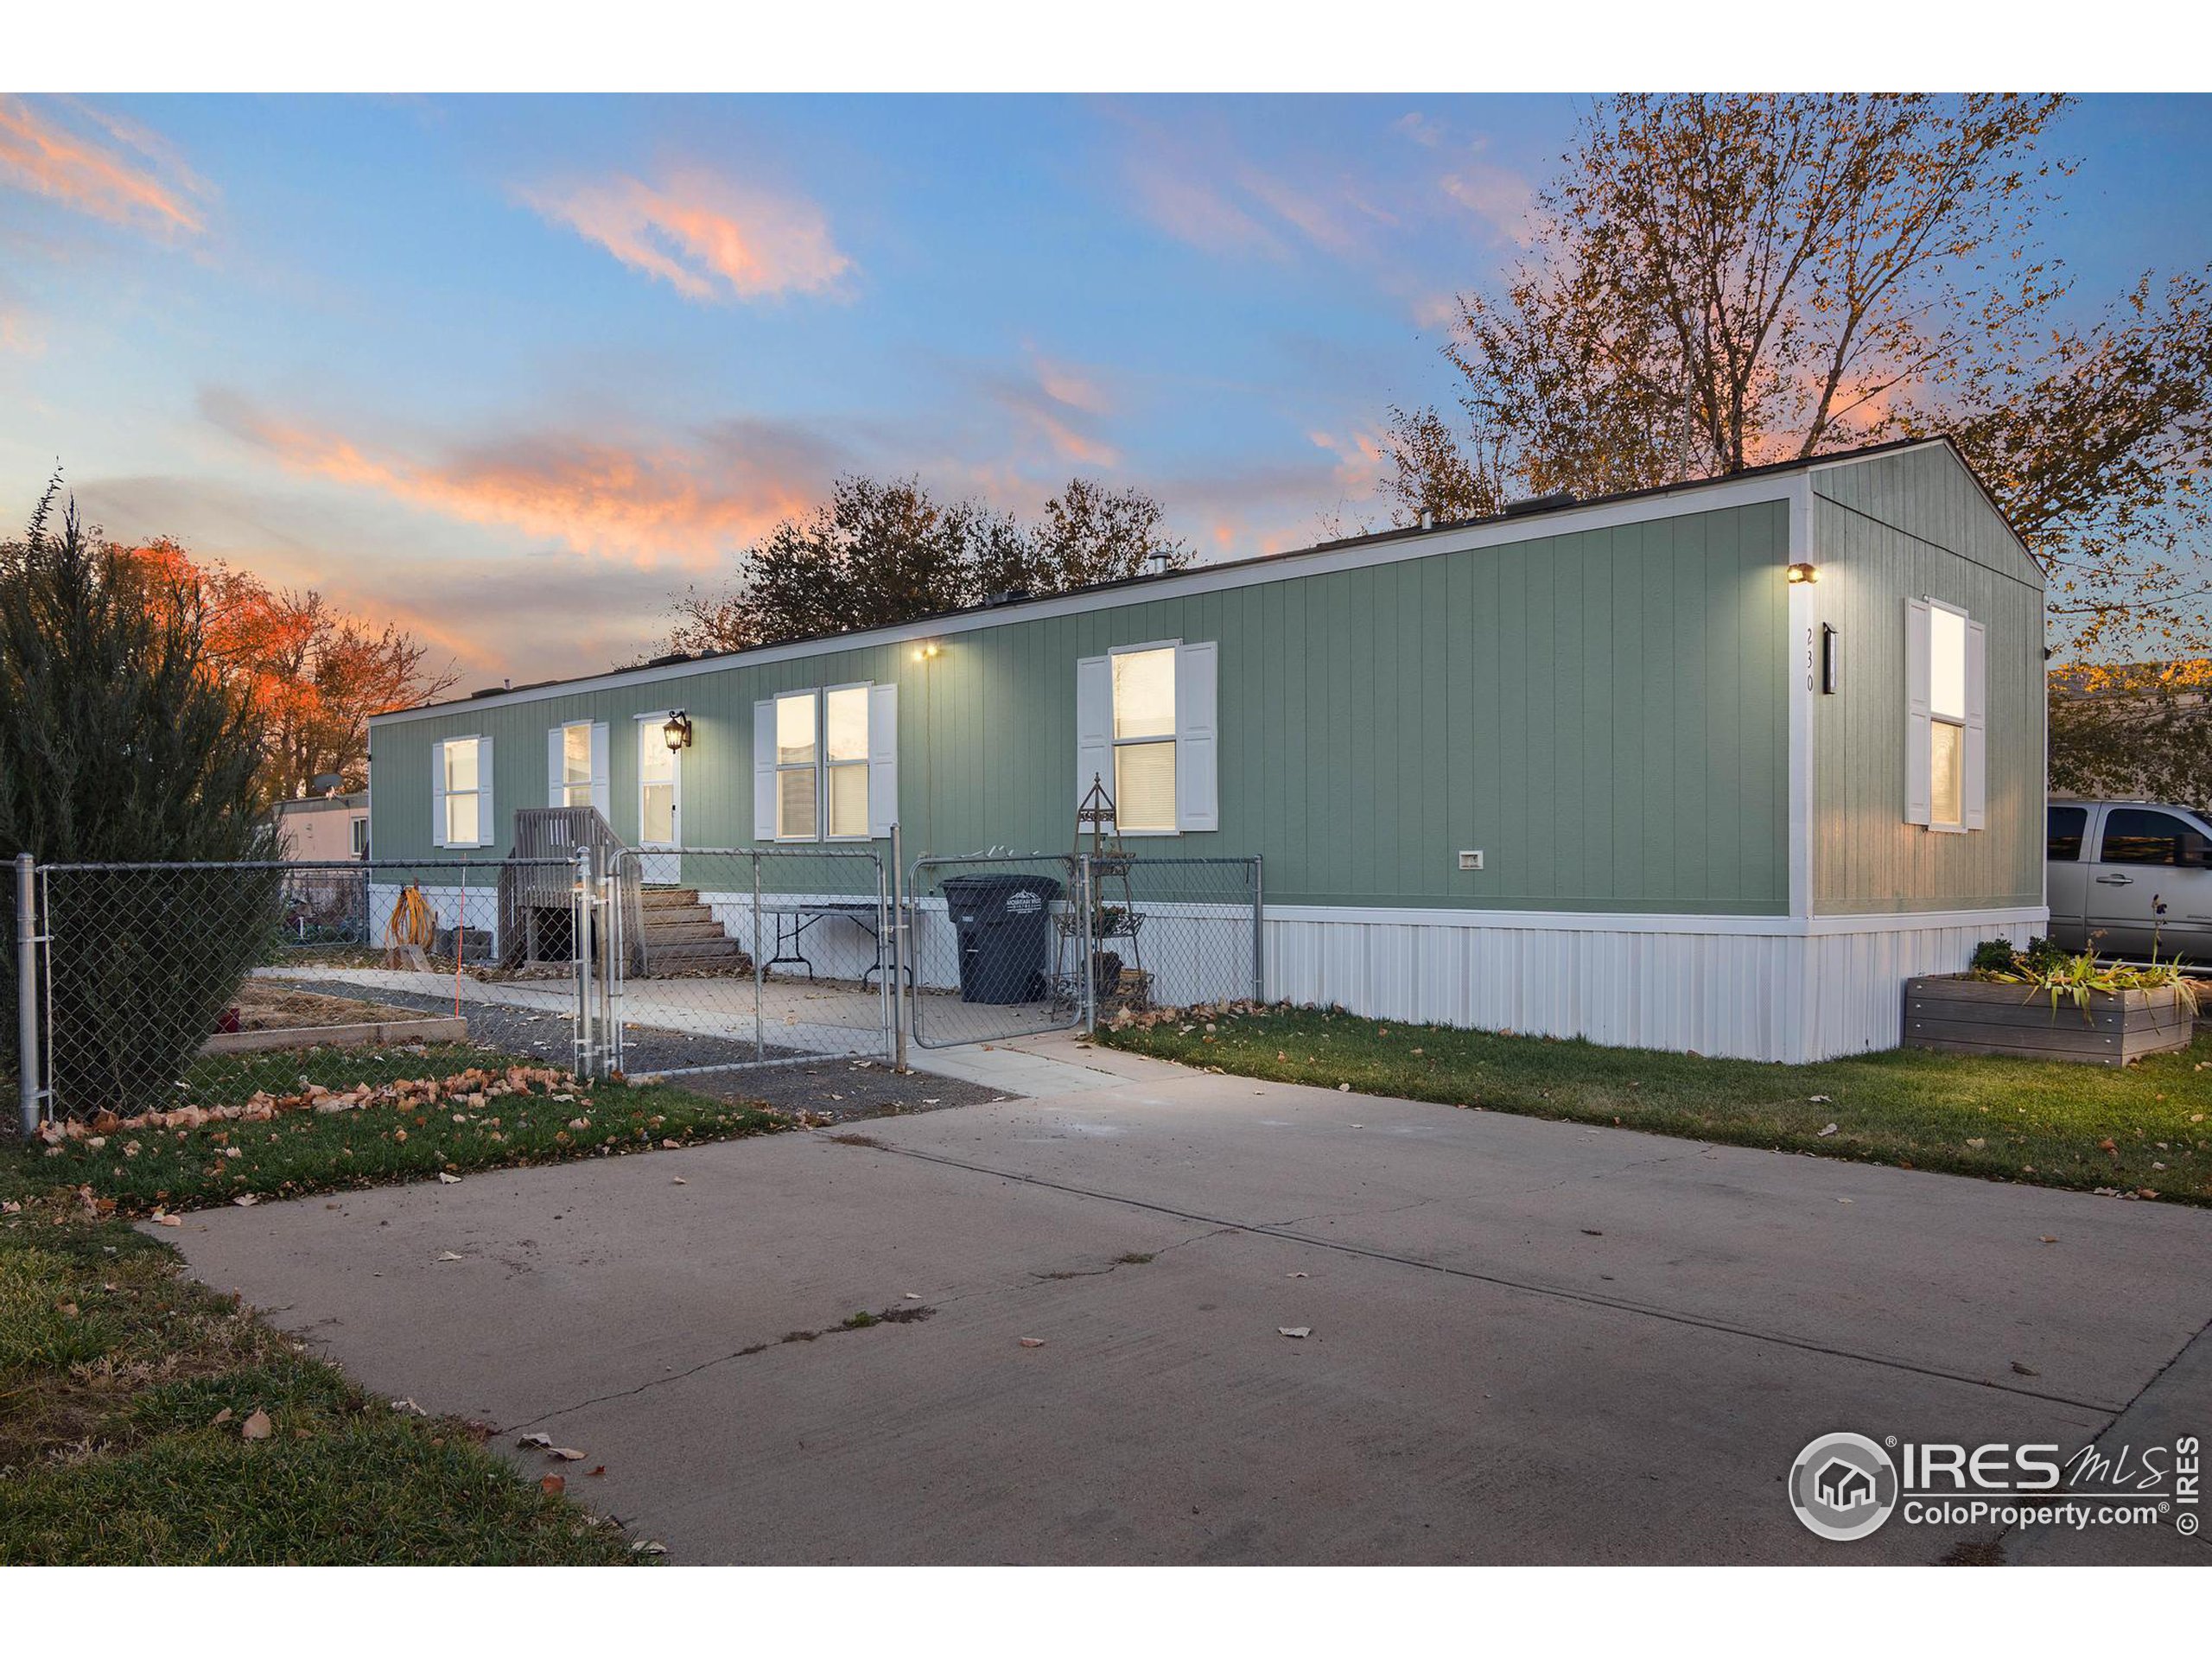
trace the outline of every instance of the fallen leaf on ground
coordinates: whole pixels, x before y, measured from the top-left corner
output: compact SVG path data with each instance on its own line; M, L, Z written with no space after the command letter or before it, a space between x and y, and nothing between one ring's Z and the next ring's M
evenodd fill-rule
M1020 1345L1026 1348L1038 1348L1045 1345L1045 1339L1028 1337L1019 1338Z
M1838 1126L1835 1122L1831 1122L1817 1131L1816 1138L1825 1138L1837 1133Z
M655 1541L641 1540L633 1543L631 1547L632 1553L660 1555L667 1553L665 1545Z
M462 1177L448 1172L442 1171L438 1173L437 1179L441 1184L459 1184Z
M2054 1244L2059 1241L2056 1236L2040 1236L2038 1242L2044 1244Z
M598 1477L604 1476L606 1472L606 1466L602 1465L596 1465L586 1472L589 1477Z
M269 1439L273 1432L272 1421L265 1411L257 1408L245 1420L241 1427L242 1438L248 1440L261 1440Z
M565 1492L565 1478L558 1474L549 1474L542 1478L539 1484L543 1491L550 1495L560 1495Z
M251 1207L257 1204L259 1200L257 1195L251 1193L239 1195L232 1200L238 1207Z
M1309 1274L1302 1271L1294 1271L1286 1275L1290 1278L1296 1279L1308 1278Z
M549 1456L566 1461L579 1461L583 1459L587 1454L583 1451L568 1447L553 1446L547 1448Z
M157 1214L152 1217L154 1224L171 1227L181 1227L181 1219L175 1216L165 1214Z
M1297 1327L1278 1327L1279 1334L1286 1338L1302 1339L1309 1336L1311 1332L1311 1326L1300 1326Z
M232 1420L234 1414L231 1408L224 1407L211 1421L210 1427L219 1427Z
M437 1262L455 1262L466 1259L461 1254L448 1250L442 1252L434 1259Z
M552 1443L549 1435L541 1432L521 1436L517 1443L519 1447L536 1447L550 1449Z
M2040 1375L2039 1371L2026 1366L2017 1361L2013 1361L2010 1369L2015 1373L2025 1376L2036 1376Z

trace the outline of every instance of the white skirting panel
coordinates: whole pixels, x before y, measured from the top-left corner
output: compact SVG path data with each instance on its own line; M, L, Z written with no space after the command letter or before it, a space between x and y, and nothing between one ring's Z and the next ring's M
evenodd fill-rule
M1306 906L1268 912L1267 992L1271 999L1341 1007L1374 1017L1756 1059L1799 1062L1893 1047L1900 1041L1903 982L1911 975L1962 969L1977 942L2002 935L2020 942L2044 925L2046 912L2020 911L1821 919L1351 911Z

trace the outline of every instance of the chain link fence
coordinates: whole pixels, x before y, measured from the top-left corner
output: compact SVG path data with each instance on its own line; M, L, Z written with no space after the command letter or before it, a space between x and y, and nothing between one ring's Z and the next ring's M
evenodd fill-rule
M613 1000L612 1066L632 1077L678 1076L830 1057L893 1058L895 1015L892 968L897 946L885 861L868 847L625 849L612 861L614 884L626 893L622 916L636 915L635 938L624 938Z
M130 1118L186 1105L239 1104L258 1092L277 1096L481 1063L488 1048L512 1058L568 1066L575 1063L573 925L565 925L532 957L503 948L514 893L538 893L566 918L574 911L574 869L556 861L443 860L400 863L57 864L36 868L33 882L35 955L30 1010L37 1029L32 1095L45 1116Z
M31 1116L131 1118L181 1106L226 1104L463 1068L494 1057L637 1078L688 1075L836 1056L900 1060L901 1000L914 1043L931 1050L1109 1021L1132 1011L1263 997L1262 869L1258 859L1159 859L1132 855L924 857L902 901L893 899L887 861L871 847L580 850L576 859L39 866L5 885L0 908L13 944L19 911L29 934L0 968L8 1014L0 1055Z
M912 1030L916 1045L933 1049L1091 1025L1125 1012L1262 996L1262 861L1252 859L1175 859L1100 853L1079 855L925 857L913 865L907 908L912 974Z

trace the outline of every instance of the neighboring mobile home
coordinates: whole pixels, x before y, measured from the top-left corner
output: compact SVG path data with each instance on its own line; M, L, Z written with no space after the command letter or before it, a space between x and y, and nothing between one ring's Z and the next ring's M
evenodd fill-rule
M1079 792L1102 774L1138 852L1265 856L1267 993L1373 1015L1795 1061L1895 1046L1906 976L1962 968L1974 942L2044 925L2044 591L2039 569L1947 441L1895 445L1603 500L1541 504L1491 520L1378 535L936 617L899 626L511 690L380 717L372 724L372 845L377 859L505 853L515 806L592 803L630 845L878 844L898 821L906 853L1067 852ZM692 745L671 756L661 726L677 709L692 722Z

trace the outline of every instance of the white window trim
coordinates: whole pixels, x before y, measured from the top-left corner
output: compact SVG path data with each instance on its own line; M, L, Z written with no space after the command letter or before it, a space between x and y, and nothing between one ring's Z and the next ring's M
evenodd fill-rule
M1115 829L1122 838L1175 837L1182 835L1182 780L1179 774L1183 713L1179 689L1177 685L1173 730L1165 735L1124 739L1116 734L1116 718L1112 701L1111 660L1116 658L1166 650L1179 656L1183 642L1181 638L1116 646L1106 652L1109 666L1107 737L1109 792L1115 795L1117 812L1119 808L1118 752L1122 747L1165 744L1171 747L1171 767L1176 773L1176 824L1166 829L1128 829L1117 821Z
M1967 683L1972 673L1965 633L1973 627L1973 620L1963 607L1930 596L1925 598L1930 613L1929 717L1930 727L1943 725L1956 730L1960 773L1959 802L1960 817L1957 822L1941 822L1934 817L1936 794L1932 768L1933 747L1931 739L1931 773L1929 782L1929 832L1940 834L1965 834L1968 831L1967 730L1968 715L1963 708L1955 716L1937 712L1934 703L1934 613L1940 611L1960 618L1962 626L1961 648L1961 657L1962 701L1970 707L1974 700L1974 689Z
M641 755L648 734L661 745L662 750L671 755L672 766L674 839L667 842L649 842L645 839L643 794L647 784L641 764L639 769L634 802L639 849L652 850L680 850L683 843L683 750L667 751L660 728L664 727L675 710L664 709L635 716Z
M575 804L568 798L571 788L584 787L588 797L584 804L594 808L611 823L611 733L608 721L587 717L556 723L548 728L548 805L557 808ZM570 783L566 775L565 739L568 733L579 728L587 732L587 776L581 785Z
M495 844L486 832L492 830L493 777L489 761L493 753L492 739L486 734L456 734L437 741L432 747L434 847L450 849L475 849ZM469 743L477 746L477 784L474 790L454 791L447 785L447 750L454 743ZM449 801L455 793L474 796L477 804L477 838L470 841L452 840L449 832Z
M754 841L781 843L861 845L887 837L898 817L897 682L855 681L816 687L796 687L765 696L753 702ZM839 691L862 691L866 701L866 751L863 758L833 762L829 755L828 697ZM830 773L836 769L863 770L867 780L868 825L862 833L830 834ZM810 762L784 763L779 760L775 729L779 704L803 697L813 701L815 759ZM815 832L808 836L780 833L781 774L808 770L814 773Z
M868 703L874 683L863 681L842 683L818 688L817 719L818 768L817 821L821 840L826 842L863 843L874 838L866 827L860 834L832 834L830 775L833 768L858 769L868 779L871 746ZM863 692L863 750L860 759L837 761L829 754L828 698L835 692L854 690Z
M813 760L787 764L780 760L779 725L771 736L772 752L775 756L771 780L774 789L773 805L777 842L789 843L818 843L825 840L826 818L823 775L826 770L826 734L822 687L796 689L771 694L766 700L772 711L772 722L779 720L781 702L810 698L813 705ZM786 773L809 770L814 773L815 829L812 834L792 835L781 830L781 778Z

